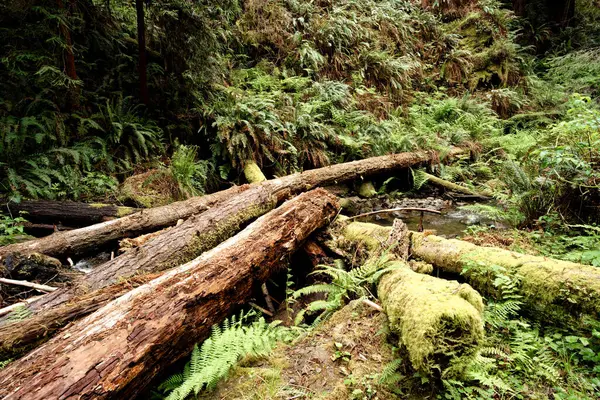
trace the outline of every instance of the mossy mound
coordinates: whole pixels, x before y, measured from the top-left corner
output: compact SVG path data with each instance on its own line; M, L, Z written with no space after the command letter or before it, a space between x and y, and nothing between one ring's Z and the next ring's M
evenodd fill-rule
M178 186L170 170L164 169L154 169L144 173L131 176L124 181L120 189L119 200L123 202L137 204L135 205L147 208L160 206L168 204L174 201L178 198Z
M393 360L392 348L386 341L386 335L382 334L386 324L384 315L365 305L360 301L353 301L335 314L321 326L301 337L291 346L280 346L268 360L251 360L236 369L230 378L220 383L216 391L202 398L207 399L246 399L250 400L287 399L291 398L298 399L344 400L363 397L351 397L360 393L377 392L377 398L393 400L398 398L378 382L378 375L388 363Z
M468 285L416 273L407 267L402 267L383 277L378 288L378 294L388 317L391 330L399 335L399 344L406 349L411 363L414 369L426 375L438 375L444 377L459 376L466 365L472 360L484 336L482 312L484 307L481 296Z

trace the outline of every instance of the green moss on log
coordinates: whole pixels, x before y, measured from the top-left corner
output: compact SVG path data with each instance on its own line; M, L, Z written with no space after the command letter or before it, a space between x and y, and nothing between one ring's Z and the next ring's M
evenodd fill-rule
M426 375L439 375L446 378L461 375L464 369L474 357L484 335L482 314L484 307L481 296L468 285L416 273L404 265L383 277L379 283L378 294L389 320L391 330L399 335L399 344L406 349L411 363L414 369Z
M502 249L482 247L463 241L413 233L412 238L412 250L414 255L448 272L461 273L466 269L464 274L477 289L495 295L495 288L492 284L494 274L501 273L513 277L520 282L520 293L529 309L547 317L566 310L569 314L582 313L597 318L600 313L600 268L543 257L522 254Z
M265 176L258 165L253 161L246 161L243 171L246 179L248 183L259 183L267 180Z

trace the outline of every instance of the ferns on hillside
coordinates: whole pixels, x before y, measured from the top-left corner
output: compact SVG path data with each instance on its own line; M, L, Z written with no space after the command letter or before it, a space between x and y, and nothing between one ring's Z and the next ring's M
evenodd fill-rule
M210 337L203 342L201 346L195 345L189 361L186 365L183 372L172 376L159 385L158 390L167 394L166 400L184 400L193 393L197 395L202 391L209 391L215 388L218 382L226 377L232 368L245 356L264 357L270 353L278 341L289 338L289 332L275 323L268 324L262 317L248 325L244 325L253 313L242 314L238 317L234 316L226 320L220 325L213 325Z

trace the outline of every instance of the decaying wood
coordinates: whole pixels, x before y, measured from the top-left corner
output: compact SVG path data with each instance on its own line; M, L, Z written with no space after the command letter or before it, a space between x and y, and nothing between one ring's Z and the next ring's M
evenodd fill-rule
M65 271L62 268L60 261L52 257L37 253L30 253L26 254L18 253L12 253L4 258L0 264L0 277L8 277L12 279L23 280L28 280L49 281L60 276L65 279L57 279L60 280L69 280L71 277L63 276Z
M155 230L161 229L175 224L178 219L184 219L201 212L247 189L251 186L243 185L212 194L141 211L118 219L67 232L58 232L47 237L7 246L0 248L0 260L15 252L37 252L52 256L71 256L82 253L125 237L134 237ZM254 185L263 185L275 191L285 190L291 193L299 193L320 186L336 184L343 181L353 180L363 176L389 173L400 168L410 167L440 158L436 152L412 152L376 157L307 171L272 180L262 182ZM464 149L454 148L446 155L450 157L465 153Z
M4 278L0 278L0 284L13 285L26 287L34 289L43 292L47 293L52 292L57 290L58 288L46 285L25 281L8 279Z
M27 305L41 297L42 296L35 296L11 305L0 309L0 317L9 314L15 310L21 307L26 307ZM10 358L10 356L6 357L1 356L2 352L0 349L0 356L2 359L6 359ZM5 342L0 342L0 343L4 343ZM0 333L1 335L1 330Z
M475 288L490 295L496 294L497 289L492 283L495 277L491 267L502 267L502 273L514 279L524 303L536 316L551 319L557 323L561 317L565 320L567 315L587 314L597 319L600 314L600 268L544 257L528 255L491 247L482 247L456 239L446 239L436 236L413 233L411 239L411 250L413 255L447 272L463 274ZM463 273L466 266L468 271Z
M410 235L406 225L400 220L395 220L393 228L358 222L350 222L347 218L338 225L339 233L344 236L346 241L358 246L365 245L377 256L385 250L385 267L392 270L383 276L378 286L378 296L390 323L390 329L398 335L400 347L406 349L413 368L425 375L441 374L447 376L460 373L459 369L465 365L465 358L473 357L483 337L483 302L481 296L468 285L420 274L412 270L406 262L409 254Z
M138 248L132 249L124 254L96 268L73 285L45 296L30 305L32 312L39 314L38 319L49 329L45 330L47 338L63 324L69 321L69 316L82 316L80 312L73 312L73 307L64 309L65 315L60 314L58 306L87 291L100 289L114 283L118 279L142 273L151 273L163 270L190 260L234 234L242 224L266 212L290 195L320 185L335 183L338 179L347 180L370 173L380 173L426 161L435 154L429 153L405 153L395 155L379 157L308 171L269 181L256 185L203 213L192 217L182 224L162 233ZM33 337L18 324L29 325L26 320L5 328L4 337L23 345L16 349L26 348L27 339L21 336L26 331L28 339ZM453 154L459 154L462 150L457 149ZM50 309L56 309L51 312L45 312Z
M154 273L179 265L191 260L235 234L242 225L274 208L278 201L263 187L257 186L240 194L201 214L194 216L177 226L163 231L139 247L130 249L118 257L96 267L70 285L38 299L30 304L29 308L35 317L14 322L4 327L0 333L0 352L13 358L29 348L32 343L39 343L50 338L54 332L70 321L96 309L90 306L90 299L94 299L94 293L82 297L88 292L102 289L135 275ZM97 301L98 307L104 302L110 301L111 297L99 293ZM40 333L43 338L37 337L34 332Z
M94 313L70 326L58 336L0 371L0 396L10 399L91 398L134 398L163 369L189 352L194 343L207 337L213 324L220 321L252 295L253 291L273 273L284 267L285 259L298 248L310 233L327 223L335 214L338 208L335 198L324 190L318 189L295 198L251 224L239 234L187 264L180 266L118 298Z
M6 246L0 249L0 260L4 260L7 256L16 252L26 253L35 252L42 253L50 256L61 257L71 256L84 253L124 237L134 237L150 231L164 228L175 224L178 219L185 219L192 215L202 212L233 195L246 190L249 186L236 186L229 189L206 196L198 197L160 207L145 210L120 218L65 232L58 232L46 237L25 242Z
M14 216L21 215L30 222L46 224L62 224L77 227L90 225L108 220L122 217L140 211L136 208L99 203L89 203L65 201L33 200L23 200L18 203L9 203L4 207Z

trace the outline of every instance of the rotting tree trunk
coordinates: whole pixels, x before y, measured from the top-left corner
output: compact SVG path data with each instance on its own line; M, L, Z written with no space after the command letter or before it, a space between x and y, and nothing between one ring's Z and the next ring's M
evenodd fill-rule
M184 219L201 212L251 187L243 184L217 193L146 210L118 219L67 232L59 232L47 237L0 248L0 261L13 252L37 252L52 256L71 256L85 252L124 237L138 236L149 231L161 229L175 224L178 219ZM439 159L438 152L422 152L404 153L370 158L297 173L282 178L269 180L255 185L263 185L272 190L287 191L292 194L299 193L320 186L331 185L365 176L389 173L397 169L410 167ZM453 148L446 156L451 157L463 154L468 150Z
M53 224L62 224L75 227L91 225L97 223L129 215L140 210L130 207L118 206L109 204L62 201L30 200L24 200L18 203L9 203L5 207L12 215L20 215L31 222Z
M383 276L378 286L378 295L389 321L391 330L398 335L400 345L406 349L413 368L425 375L440 375L445 378L460 376L463 368L468 364L467 360L473 358L484 336L483 323L483 302L481 296L469 285L414 272L406 263L395 261L387 266L397 269Z
M208 210L189 219L182 224L159 234L141 246L130 250L120 256L97 267L70 286L44 296L29 305L36 318L21 320L4 327L0 333L0 351L6 355L16 356L29 348L31 344L41 342L32 332L37 332L46 339L72 319L80 317L91 310L84 299L79 307L76 298L91 290L101 289L136 274L155 273L189 261L236 233L240 226L265 213L274 207L291 193L295 193L311 186L316 186L339 176L341 170L350 178L359 176L363 162L357 162L352 169L331 167L264 182L230 198ZM404 165L405 157L394 157L395 165ZM389 158L385 157L383 163L377 164L380 168L388 166ZM69 302L68 306L62 307Z
M410 234L405 224L400 220L395 220L393 228L366 223L353 222L344 219L333 226L334 236L343 236L342 240L355 247L353 254L361 247L366 247L373 257L379 257L385 251L385 267L393 270L383 276L378 286L378 296L390 323L390 329L398 335L400 347L406 350L413 368L426 376L438 374L446 378L459 375L469 359L474 356L484 336L482 315L484 307L482 298L471 286L414 272L406 262L409 252Z
M412 233L411 250L413 255L447 272L464 275L473 286L485 294L496 295L497 288L492 284L497 274L507 275L518 284L519 294L523 296L522 300L530 311L539 317L556 322L566 321L568 315L587 314L597 319L600 314L600 268L544 257L528 255L491 247L481 247L464 241L453 239L445 239L437 236Z
M90 305L90 299L95 297L88 292L102 289L135 275L155 273L180 265L193 259L237 233L243 225L271 210L277 205L278 198L262 186L257 186L227 200L202 214L195 215L176 227L163 231L139 247L128 250L124 254L97 267L68 286L40 298L30 304L29 308L35 318L31 317L8 324L0 329L0 356L13 358L22 353L35 344L50 338L54 332L71 320L82 316L95 310ZM100 292L97 302L97 308L111 299Z
M89 398L134 398L161 371L190 351L194 343L207 337L213 324L218 323L239 305L244 303L258 286L283 267L287 256L291 255L313 231L325 225L337 212L336 198L321 188L294 198L277 209L258 219L239 234L187 264L183 265L116 299L91 315L75 323L49 342L0 371L0 396L10 399ZM40 369L40 360L44 360L44 367Z
M187 218L195 214L202 212L232 196L248 189L248 185L234 187L207 196L197 197L163 206L145 210L120 218L82 228L64 232L58 232L46 237L6 246L0 248L0 260L4 263L7 256L13 253L29 253L36 252L56 257L63 257L79 255L125 237L135 237L147 232L164 228L176 224L177 220Z

